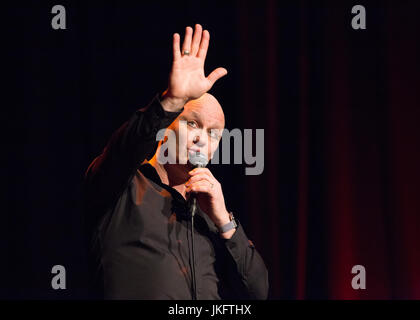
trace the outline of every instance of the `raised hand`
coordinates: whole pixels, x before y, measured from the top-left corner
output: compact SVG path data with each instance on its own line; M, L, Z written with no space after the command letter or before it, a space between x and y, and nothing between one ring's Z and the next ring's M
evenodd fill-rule
M163 96L162 105L168 111L177 111L181 109L185 103L189 100L198 98L209 90L217 80L227 74L227 69L219 67L215 69L206 77L204 73L204 66L210 38L210 33L206 30L202 31L201 25L196 24L194 34L191 27L187 26L181 52L180 45L180 37L178 33L173 34L173 61L169 79L169 85Z

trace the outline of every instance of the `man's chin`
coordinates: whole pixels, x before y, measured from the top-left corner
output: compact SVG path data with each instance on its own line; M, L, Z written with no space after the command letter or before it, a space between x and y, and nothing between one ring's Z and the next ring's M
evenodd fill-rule
M177 159L177 163L178 165L185 166L190 169L190 170L194 168L194 165L190 162L188 158L184 159Z

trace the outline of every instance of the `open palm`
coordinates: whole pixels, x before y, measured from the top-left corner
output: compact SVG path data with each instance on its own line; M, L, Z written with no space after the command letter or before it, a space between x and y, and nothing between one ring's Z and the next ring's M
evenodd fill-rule
M207 30L202 31L201 25L196 24L194 35L191 27L187 27L181 52L180 47L180 36L176 33L173 37L173 62L169 80L168 93L170 97L187 100L198 98L210 89L218 79L227 74L227 70L223 68L218 68L213 71L206 77L204 73L204 65L209 43L210 35Z

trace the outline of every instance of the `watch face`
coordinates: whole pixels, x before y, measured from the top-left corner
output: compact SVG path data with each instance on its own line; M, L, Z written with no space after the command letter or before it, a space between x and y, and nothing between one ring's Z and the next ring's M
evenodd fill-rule
M237 228L238 224L237 224L235 219L233 219L232 222L234 226L234 228Z

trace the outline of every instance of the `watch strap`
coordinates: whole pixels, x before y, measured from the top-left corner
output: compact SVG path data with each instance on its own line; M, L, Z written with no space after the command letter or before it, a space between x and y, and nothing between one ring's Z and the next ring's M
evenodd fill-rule
M224 233L229 231L233 229L238 227L238 225L232 213L230 213L230 217L231 221L224 225L218 228L220 233Z

